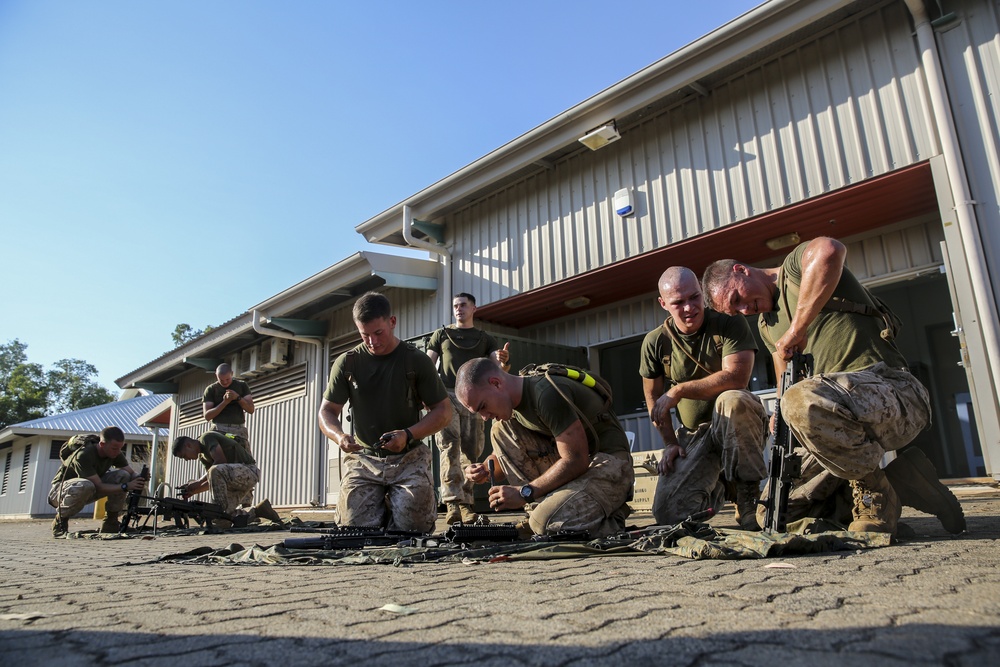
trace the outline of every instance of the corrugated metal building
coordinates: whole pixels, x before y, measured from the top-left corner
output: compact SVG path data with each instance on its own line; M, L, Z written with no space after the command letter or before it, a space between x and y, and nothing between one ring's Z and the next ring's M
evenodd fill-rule
M150 465L158 442L162 442L167 434L166 430L157 428L144 416L169 397L146 394L103 405L11 425L0 431L0 519L17 519L55 515L55 510L47 502L52 480L60 468L59 449L68 439L77 434L98 433L105 427L116 426L122 429L126 437L126 447L122 450L137 473L143 465ZM81 516L93 512L92 504L83 509Z
M655 281L665 267L681 263L699 272L712 260L727 256L762 265L779 262L790 239L830 235L848 243L848 266L897 310L906 324L901 345L911 367L932 390L936 419L920 443L946 476L1000 474L996 278L989 273L1000 251L998 92L1000 88L1000 7L995 0L889 1L771 0L356 227L369 242L426 249L433 260L414 260L363 252L255 307L264 320L293 336L290 369L301 365L298 396L282 398L250 418L268 492L277 504L322 503L329 492L328 448L314 422L330 358L358 340L348 311L352 298L371 286L387 289L400 317L400 337L412 339L450 320L450 296L457 291L471 291L483 305L477 315L501 336L588 350L591 363L615 385L618 408L643 449L656 446L643 410L637 369L638 343L665 315L655 302ZM195 403L211 376L182 363L184 355L221 357L261 341L266 329L253 333L253 312L120 380L119 384L177 382L180 433L200 429ZM594 152L577 140L605 124L615 127L621 138ZM760 354L753 388L765 392L775 385L770 363ZM618 216L611 202L621 189L632 194L634 213Z

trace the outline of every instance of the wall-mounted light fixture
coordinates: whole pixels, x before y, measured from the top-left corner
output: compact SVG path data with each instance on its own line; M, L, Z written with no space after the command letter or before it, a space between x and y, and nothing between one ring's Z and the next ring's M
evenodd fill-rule
M791 233L769 239L765 241L767 247L772 250L779 250L786 247L797 245L801 240L799 236L795 231Z
M614 120L586 133L583 137L579 138L580 142L592 150L597 150L621 138Z
M565 301L564 304L567 308L574 309L582 308L586 306L590 303L590 299L585 296L577 296L579 297L574 297Z

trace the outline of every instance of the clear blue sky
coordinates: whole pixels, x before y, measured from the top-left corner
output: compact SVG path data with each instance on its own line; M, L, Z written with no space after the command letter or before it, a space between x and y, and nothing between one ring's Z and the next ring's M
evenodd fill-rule
M761 3L757 0L661 1L339 2L203 1L140 2L0 0L0 344L16 338L27 344L29 360L47 367L61 358L80 358L98 367L100 384L117 391L113 381L174 348L170 336L178 322L198 328L221 323L367 246L353 227Z

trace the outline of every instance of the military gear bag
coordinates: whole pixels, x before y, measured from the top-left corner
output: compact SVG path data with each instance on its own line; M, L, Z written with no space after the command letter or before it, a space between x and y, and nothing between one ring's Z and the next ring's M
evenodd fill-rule
M530 364L519 371L519 375L525 377L544 376L577 414L580 419L589 429L597 442L599 438L596 430L589 420L568 396L563 393L552 379L554 377L566 377L577 381L595 391L604 400L604 405L600 415L602 421L606 415L613 414L612 405L613 401L611 385L603 378L584 369L569 365L554 363L545 363L543 364Z
M60 446L59 454L60 460L64 463L68 461L75 453L88 445L97 445L100 441L100 436L95 434L80 434L72 437Z

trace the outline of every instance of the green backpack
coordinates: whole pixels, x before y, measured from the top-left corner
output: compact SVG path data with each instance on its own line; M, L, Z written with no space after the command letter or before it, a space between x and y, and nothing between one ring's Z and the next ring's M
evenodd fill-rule
M100 441L100 436L95 434L80 434L72 437L60 446L59 454L60 460L64 463L68 461L74 454L88 445L97 445Z
M576 413L582 422L588 427L596 442L600 440L596 430L590 421L575 404L559 387L552 378L556 376L569 378L577 381L595 391L604 402L600 417L613 414L612 406L613 402L612 386L604 379L599 376L579 367L563 364L551 363L530 364L519 371L519 375L525 377L544 376Z

